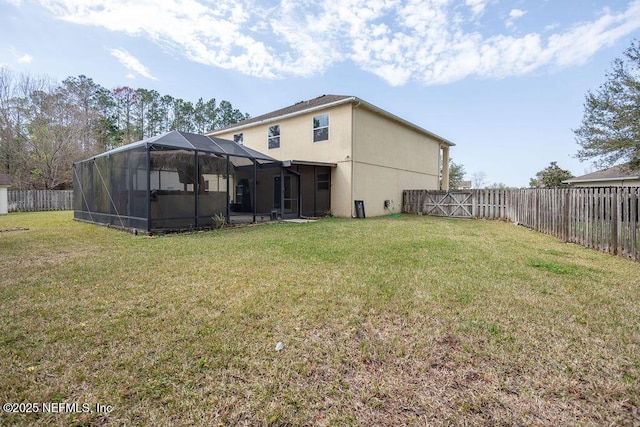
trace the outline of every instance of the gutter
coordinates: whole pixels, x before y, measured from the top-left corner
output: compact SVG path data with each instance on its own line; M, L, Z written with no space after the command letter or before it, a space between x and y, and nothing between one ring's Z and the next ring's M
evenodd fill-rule
M581 179L569 179L561 182L569 184L573 183L596 182L619 181L636 180L640 180L640 176L620 176L622 177L604 178Z
M283 167L291 167L296 165L307 166L314 166L325 167L336 168L338 163L317 162L301 160L285 160L281 162Z
M356 109L363 103L359 98L354 98L355 103L352 107L352 118L351 122L352 130L351 128L352 133L350 146L351 150L350 159L351 163L350 167L351 171L351 199L350 203L352 211L352 218L355 218L357 214L355 210L355 204L354 206L355 196L355 191L354 187L355 181L354 179L355 175L355 166L354 153L356 126Z

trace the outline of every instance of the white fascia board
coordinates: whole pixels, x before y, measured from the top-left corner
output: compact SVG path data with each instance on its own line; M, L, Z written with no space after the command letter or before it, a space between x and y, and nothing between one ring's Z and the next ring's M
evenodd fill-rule
M620 176L622 177L604 178L579 179L574 179L574 178L562 181L564 183L575 183L594 182L598 182L619 181L636 180L640 180L640 176Z

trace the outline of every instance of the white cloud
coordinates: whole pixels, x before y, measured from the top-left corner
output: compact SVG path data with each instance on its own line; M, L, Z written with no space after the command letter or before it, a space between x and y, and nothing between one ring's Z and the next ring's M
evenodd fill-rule
M509 17L513 19L516 19L521 17L525 15L526 13L527 12L519 9L512 9L509 14Z
M123 49L112 49L111 52L112 56L116 57L122 65L131 72L126 76L129 78L135 78L136 73L137 74L142 76L153 80L157 80L156 76L153 76L149 69L145 66L136 58L127 51Z
M25 53L20 53L13 47L11 47L10 51L11 53L15 58L18 63L28 64L32 62L33 60L33 56L29 54Z
M24 63L28 64L32 62L33 58L32 56L28 54L23 54L25 55L22 55L17 59L19 63Z
M471 8L472 13L476 16L480 15L484 12L486 7L489 2L489 0L465 0L465 4Z
M151 0L132 2L125 0L40 0L41 4L60 19L80 25L91 25L151 40L173 54L202 64L229 69L264 78L306 77L322 73L338 62L351 61L362 69L378 75L392 85L402 85L412 81L427 85L449 83L469 77L496 78L525 74L536 70L561 68L583 63L600 49L640 29L640 0L629 0L625 10L603 9L591 19L563 27L540 23L540 30L518 37L508 34L483 33L482 20L501 5L497 0L274 0L267 2L256 0L219 0L214 3L204 0L167 0L160 6ZM122 49L111 51L133 73L154 79L149 70ZM507 22L521 18L527 12L511 8Z
M508 28L513 28L515 25L515 20L520 18L526 14L526 11L524 11L520 9L512 9L509 13L509 17L505 22L505 26Z

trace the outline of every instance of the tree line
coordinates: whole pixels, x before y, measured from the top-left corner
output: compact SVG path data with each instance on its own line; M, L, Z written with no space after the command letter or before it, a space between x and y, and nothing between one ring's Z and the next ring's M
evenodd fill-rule
M162 95L155 90L137 89L125 86L108 90L84 75L66 78L60 84L47 77L38 77L26 74L17 76L4 66L0 71L0 173L11 174L13 189L64 189L72 187L72 163L122 145L174 130L198 133L205 133L251 117L235 109L229 101L199 98L195 103L168 95Z

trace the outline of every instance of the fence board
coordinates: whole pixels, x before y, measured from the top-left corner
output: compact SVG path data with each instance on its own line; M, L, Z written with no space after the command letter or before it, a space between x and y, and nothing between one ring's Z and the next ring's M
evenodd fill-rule
M491 189L456 191L445 192L441 191L415 190L405 191L403 195L403 211L409 213L472 218L508 220L566 241L640 261L640 196L638 187L610 187L606 188L584 188L505 190Z
M41 211L64 210L73 210L73 190L8 190L8 212L26 212Z

